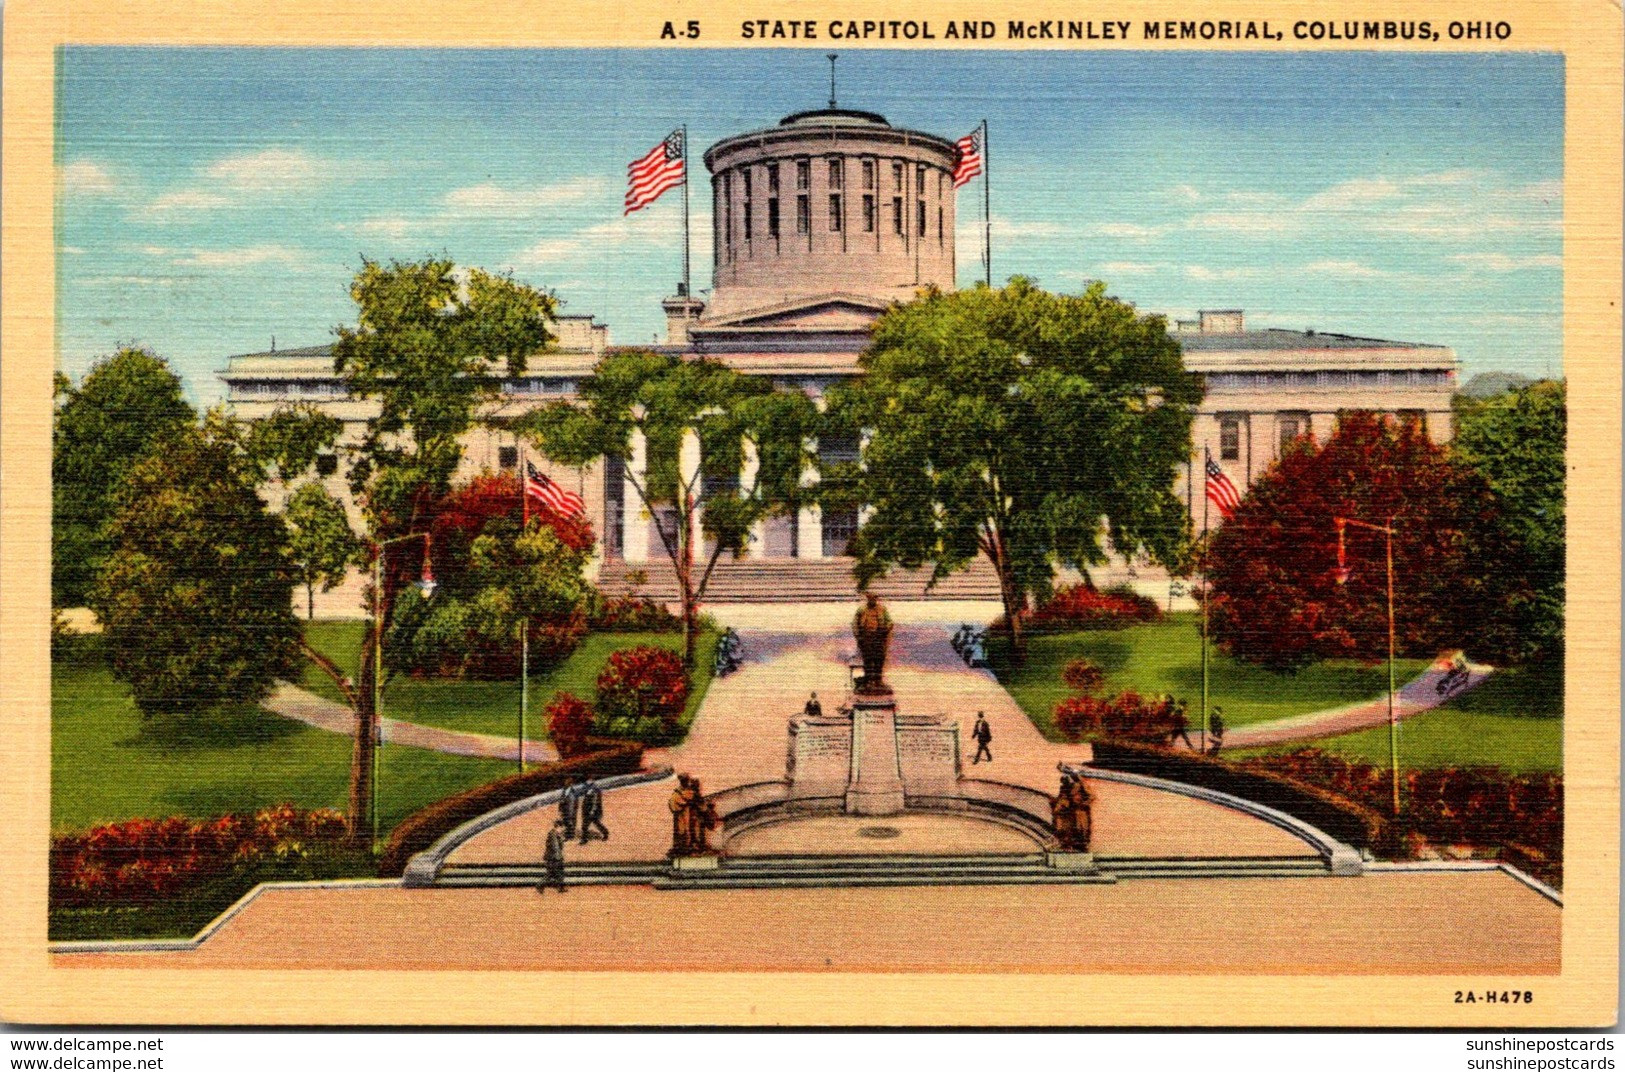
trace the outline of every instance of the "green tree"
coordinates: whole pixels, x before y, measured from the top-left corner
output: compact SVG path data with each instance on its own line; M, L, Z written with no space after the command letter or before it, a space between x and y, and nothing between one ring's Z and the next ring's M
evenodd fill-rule
M1528 560L1528 579L1534 601L1527 630L1528 638L1535 649L1559 649L1563 643L1566 557L1566 388L1562 380L1520 384L1488 397L1474 398L1458 395L1455 401L1456 433L1451 445L1455 456L1483 474L1500 501L1504 520L1522 544Z
M1019 276L1001 290L981 286L949 294L932 291L883 315L860 362L864 376L832 394L832 414L869 436L861 462L830 467L820 486L828 501L867 505L870 512L854 543L860 579L867 581L898 565L914 569L930 562L937 581L983 555L996 570L1016 658L1024 653L1021 617L1031 595L1048 593L1058 565L1086 571L1106 561L1109 551L1126 557L1146 553L1163 564L1175 561L1187 537L1186 508L1174 493L1175 477L1189 458L1191 414L1204 392L1199 379L1183 368L1180 348L1160 316L1143 316L1096 284L1079 296L1050 294Z
M724 553L741 554L754 524L777 512L795 508L804 494L800 479L813 460L806 444L817 426L817 409L803 393L777 390L764 378L746 376L713 361L631 351L608 355L582 384L578 403L560 402L529 412L514 425L551 458L567 465L584 466L605 455L627 461L628 480L652 517L677 579L685 634L684 661L693 666L698 629L698 613L715 566ZM644 470L640 478L632 463L636 442L641 440Z
M283 514L290 530L290 550L298 579L307 590L307 619L313 618L314 591L319 584L325 593L344 581L348 567L355 561L361 546L351 529L344 506L331 496L319 481L303 483L290 498Z
M258 703L298 660L302 635L290 605L294 578L283 523L268 511L256 491L259 469L247 462L234 436L217 434L228 425L217 422L173 431L155 444L158 448L132 466L114 494L112 512L104 530L108 550L89 594L90 604L103 625L114 674L127 684L143 718L194 717L225 703Z
M143 349L125 347L94 364L77 389L59 373L55 381L57 403L53 431L53 512L52 597L54 606L73 606L83 604L109 546L103 527L115 509L115 493L156 443L192 424L197 415L183 397L182 384L163 359Z
M529 358L555 340L548 327L556 315L556 299L550 293L477 269L461 270L450 259L430 258L422 261L381 263L365 259L350 288L357 310L357 325L336 328L334 363L352 397L376 399L379 407L360 442L347 450L349 483L362 509L368 565L389 548L385 542L425 530L435 502L447 492L461 457L460 437L475 425L483 407L497 399L503 376L523 375ZM347 813L353 837L359 838L369 815L375 726L375 640L388 632L396 595L416 564L407 554L385 555L380 590L372 591L369 642L364 647L358 680L352 683L335 664L322 665L357 714Z

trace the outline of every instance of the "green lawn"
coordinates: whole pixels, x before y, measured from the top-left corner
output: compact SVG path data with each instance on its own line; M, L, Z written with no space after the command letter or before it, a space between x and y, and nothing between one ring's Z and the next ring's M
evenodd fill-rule
M397 677L388 684L384 697L384 714L391 718L452 729L510 737L518 732L519 685L517 681L479 681L425 680ZM573 654L551 673L531 676L526 735L533 740L546 738L545 707L558 691L569 691L591 703L595 694L596 679L613 651L645 645L681 652L681 633L590 633ZM317 621L306 626L311 645L353 672L357 667L366 624L360 622ZM684 727L692 720L710 682L718 633L707 628L700 634L693 683L684 718ZM308 689L335 700L341 699L328 676L310 665L301 683Z
M82 829L98 823L142 816L159 817L178 814L200 817L288 802L300 806L346 808L351 744L346 737L310 728L255 709L238 710L211 720L207 729L184 736L156 736L144 727L126 689L89 653L60 660L53 668L52 711L52 829L59 832ZM386 832L407 815L443 797L514 772L510 763L453 756L404 747L385 747L380 760L380 823Z
M1400 726L1400 759L1403 766L1491 765L1517 772L1562 770L1563 678L1561 659L1542 664L1502 670L1482 685L1435 710L1405 721ZM1262 751L1287 751L1302 747L1314 747L1385 767L1390 761L1388 728L1379 728Z
M1015 672L1001 671L999 676L1016 700L1046 735L1060 740L1050 717L1055 705L1072 693L1061 680L1061 670L1072 658L1087 657L1106 673L1106 696L1129 688L1149 697L1169 693L1187 703L1192 721L1200 718L1201 676L1201 641L1196 614L1175 614L1159 622L1113 631L1080 631L1031 638L1027 663ZM1222 708L1226 724L1236 726L1282 718L1382 696L1388 684L1386 663L1369 666L1349 660L1326 661L1287 676L1238 662L1212 648L1209 655L1209 703ZM1426 669L1427 660L1398 660L1398 677L1402 684Z

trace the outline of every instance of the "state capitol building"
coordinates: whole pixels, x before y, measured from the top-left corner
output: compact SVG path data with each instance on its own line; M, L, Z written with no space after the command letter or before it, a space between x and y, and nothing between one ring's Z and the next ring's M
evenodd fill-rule
M909 300L920 287L955 288L955 144L938 135L893 127L877 113L832 108L793 114L775 126L725 138L706 149L704 163L711 176L714 262L709 302L683 293L664 299L665 342L645 349L709 358L819 398L832 384L857 374L872 324L892 303ZM1293 438L1330 435L1340 410L1376 410L1422 423L1435 441L1448 440L1459 361L1451 348L1304 330L1248 329L1242 309L1219 309L1173 325L1189 370L1203 374L1208 392L1193 418L1193 454L1178 487L1200 527L1204 450L1245 490ZM851 595L845 549L859 522L857 512L823 511L815 505L759 525L742 562L720 564L712 598L725 602L731 591L724 564L738 574L734 594L747 599L754 584L787 599ZM232 356L223 375L233 409L243 418L263 417L285 402L313 402L347 423L347 437L358 439L377 403L348 397L326 346ZM656 525L628 483L624 466L643 463L636 451L630 461L603 459L583 471L537 463L583 497L601 544L601 582L612 587L636 570L650 576L649 592L659 594L663 557ZM608 328L588 316L561 316L553 328L557 346L532 360L525 376L506 380L497 417L573 395L611 345ZM520 451L512 433L481 427L465 443L464 474L515 469ZM997 598L991 569L944 581L936 595ZM857 437L816 444L821 459L850 461L860 449ZM894 580L884 593L896 599L921 595L920 584ZM331 491L348 496L340 475L328 473Z

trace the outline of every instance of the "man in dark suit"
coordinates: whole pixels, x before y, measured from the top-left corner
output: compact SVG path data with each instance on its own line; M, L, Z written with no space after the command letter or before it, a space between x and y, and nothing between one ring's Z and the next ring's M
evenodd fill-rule
M810 697L804 707L804 716L809 717L818 717L822 715L822 711L821 704L818 699L816 692L812 692Z
M990 763L993 759L990 747L992 736L991 728L985 717L984 712L978 710L971 737L977 742L977 750L973 759L973 764L979 763L984 756Z
M575 838L582 793L575 777L571 776L562 790L558 799L559 819L563 826L563 836L567 839Z
M583 788L581 799L580 826L580 844L584 845L595 835L605 841L609 840L609 832L603 821L603 796L602 791L595 782L589 780Z

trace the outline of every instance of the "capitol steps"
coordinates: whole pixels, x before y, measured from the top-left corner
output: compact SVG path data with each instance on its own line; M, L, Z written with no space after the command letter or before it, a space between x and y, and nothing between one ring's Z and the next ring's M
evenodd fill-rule
M572 864L566 868L567 885L641 884L669 890L694 889L864 887L940 885L1038 885L1110 882L1141 879L1252 878L1328 877L1328 867L1318 857L1181 858L1175 857L1096 857L1094 871L1071 871L1049 867L1041 854L1023 855L962 855L778 856L729 858L713 869L673 871L665 861ZM434 885L441 887L533 887L543 880L539 863L507 864L454 865L443 868Z
M724 559L717 562L704 597L705 603L851 602L859 593L851 559ZM996 571L980 558L965 569L947 577L928 590L930 569L898 570L871 583L868 590L888 601L952 600L999 600L1000 594ZM611 594L640 593L665 603L680 598L675 572L669 561L655 560L637 564L612 559L603 564L597 586ZM641 574L641 582L633 583L636 574Z

